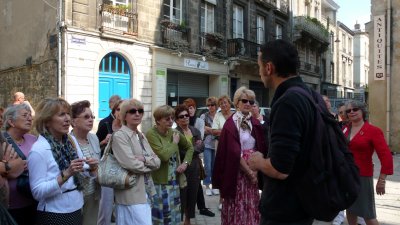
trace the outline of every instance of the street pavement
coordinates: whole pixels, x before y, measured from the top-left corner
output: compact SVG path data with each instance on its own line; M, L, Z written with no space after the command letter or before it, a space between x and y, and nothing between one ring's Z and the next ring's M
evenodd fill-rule
M400 154L396 154L393 156L394 162L394 175L387 177L386 186L386 194L382 196L375 195L376 211L378 220L380 223L380 225L400 225ZM196 218L191 220L191 223L197 225L217 225L221 224L220 213L218 209L219 201L219 196L205 196L206 205L210 210L216 214L215 217L210 217L199 215L199 211L196 211ZM376 155L374 155L374 184L376 184L380 171L380 163ZM325 223L317 221L312 225L318 225L322 224L327 225L332 223ZM349 223L345 220L343 224L345 225Z
M393 156L394 162L394 175L387 177L386 186L386 194L382 196L375 195L377 218L381 225L400 225L400 154L396 154ZM215 217L209 217L200 215L198 210L196 210L196 215L194 219L191 219L191 225L221 225L221 215L218 209L219 201L219 196L206 196L205 194L206 207L208 207L211 211L215 213ZM374 177L374 184L376 184L379 175L380 169L380 163L376 155L374 155L374 162L375 166ZM312 225L328 225L332 223L330 223L317 221ZM343 224L346 225L349 223L345 220Z

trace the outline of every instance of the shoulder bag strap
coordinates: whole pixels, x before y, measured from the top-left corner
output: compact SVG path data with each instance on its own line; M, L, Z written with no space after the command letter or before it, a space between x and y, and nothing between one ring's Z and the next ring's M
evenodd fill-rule
M7 132L3 132L3 135L6 139L8 143L12 145L14 149L20 157L22 160L26 160L26 156L25 155L20 149L18 146Z

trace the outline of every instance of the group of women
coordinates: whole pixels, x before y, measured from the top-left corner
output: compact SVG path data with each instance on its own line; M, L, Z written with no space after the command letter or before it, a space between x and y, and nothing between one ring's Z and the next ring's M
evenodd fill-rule
M253 152L258 151L267 156L267 129L268 119L258 114L258 104L255 100L255 93L244 86L235 91L233 102L236 112L231 112L231 101L227 95L219 98L209 97L206 101L209 111L198 118L194 117L196 105L193 99L188 99L174 109L167 105L157 107L153 113L155 124L145 135L138 129L144 114L144 106L139 100L131 99L117 102L114 106L113 111L116 118L112 125L113 133L105 143L112 139L112 152L120 165L137 176L137 183L132 188L121 190L114 190L101 187L96 183L97 169L101 155L100 142L96 135L90 133L95 118L88 101L81 101L71 104L60 98L48 98L41 101L36 109L36 117L32 118L30 108L23 104L11 106L2 114L4 130L1 137L0 164L0 212L7 208L15 224L51 224L101 224L101 218L111 220L112 202L116 202L116 224L179 224L183 219L184 225L189 225L195 214L195 204L200 210L206 210L202 191L201 178L206 188L206 194L220 194L222 207L221 218L222 224L259 224L260 216L257 209L259 198L258 186L260 179L256 171L251 170L247 164L247 160ZM381 170L376 186L376 194L385 194L386 176L393 173L393 160L381 130L368 123L365 105L351 100L346 106L347 123L343 130L349 141L349 146L360 169L361 189L358 199L347 211L349 224L356 224L357 216L363 217L367 224L377 224L374 199L372 153L376 152L381 162ZM29 180L32 196L30 197L18 189L17 182L24 171L29 171ZM33 125L39 137L30 134ZM200 155L204 151L204 172ZM176 121L177 129L171 128ZM217 112L219 106L221 111Z

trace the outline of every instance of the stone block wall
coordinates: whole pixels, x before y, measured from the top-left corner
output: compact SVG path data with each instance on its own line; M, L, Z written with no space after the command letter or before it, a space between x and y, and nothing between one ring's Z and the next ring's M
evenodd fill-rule
M49 97L57 97L57 62L54 60L48 60L39 64L34 64L30 66L26 66L15 69L4 70L0 72L0 77L1 81L0 86L0 107L6 107L13 102L13 94L18 91L24 92L26 98L31 104L34 109L40 101L44 98Z

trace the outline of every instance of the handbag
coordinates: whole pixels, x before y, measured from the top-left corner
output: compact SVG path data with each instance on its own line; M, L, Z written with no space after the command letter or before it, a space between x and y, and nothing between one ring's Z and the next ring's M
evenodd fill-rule
M29 179L29 171L27 170L25 170L21 175L17 177L17 180L16 189L19 193L25 197L32 199L33 199L33 197L30 186ZM26 160L26 156L24 154L17 145L7 132L4 132L3 135L6 139L8 143L12 145L14 149L22 160Z
M129 189L133 187L137 182L135 174L127 170L120 166L114 155L111 153L112 149L112 143L114 134L113 134L104 151L104 153L99 163L98 167L98 171L97 179L98 183L102 186L108 187L116 189Z

